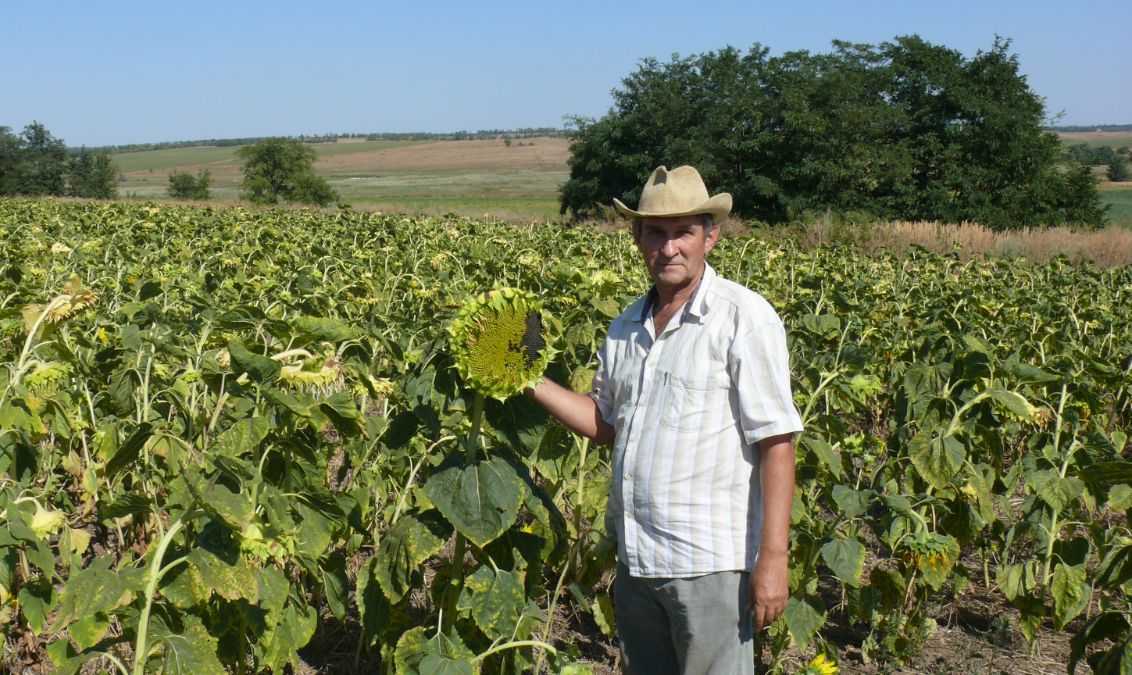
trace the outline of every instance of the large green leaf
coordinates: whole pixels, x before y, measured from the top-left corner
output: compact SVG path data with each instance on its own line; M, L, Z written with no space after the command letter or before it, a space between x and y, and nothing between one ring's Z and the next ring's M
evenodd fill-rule
M377 580L378 559L375 555L368 562L357 574L355 593L355 603L358 609L359 619L367 645L387 626L391 611L391 606L383 591L383 586Z
M802 436L800 444L814 454L822 464L826 466L835 477L840 477L843 471L841 458L837 451L828 443L814 435L807 434Z
M20 590L18 596L20 609L33 633L37 635L42 631L55 599L55 593L53 587L48 578L44 577L38 577L27 582Z
M336 343L355 338L358 334L357 329L343 322L333 318L306 316L299 316L291 320L291 325L296 332L310 339Z
M1113 640L1132 633L1132 628L1123 612L1110 610L1094 615L1077 634L1071 639L1071 651L1067 671L1071 674L1076 672L1076 665L1083 656L1090 645L1107 640ZM1129 642L1127 637L1122 645L1118 644L1116 648L1123 647L1127 650ZM1109 672L1116 673L1122 672L1117 669Z
M1062 477L1056 470L1048 469L1036 471L1029 476L1028 483L1037 495L1058 513L1080 496L1084 489L1084 483L1077 477Z
M820 548L822 558L831 571L844 583L853 587L858 587L863 570L865 551L864 545L856 538L830 540Z
M929 438L921 434L913 438L908 444L908 456L920 476L936 489L946 489L956 477L957 478L966 458L966 454L962 443L952 436Z
M440 511L458 530L477 546L482 547L494 540L514 523L522 500L521 480L511 465L499 458L490 458L466 467L452 466L432 475L426 485L426 493Z
M1033 560L1026 563L1002 565L997 571L996 580L998 586L1008 600L1014 601L1030 593L1036 585L1036 567Z
M1090 465L1081 471L1081 475L1091 482L1103 482L1119 484L1127 484L1132 483L1132 461L1120 460L1101 462Z
M474 672L473 667L474 654L466 647L457 634L436 633L423 627L416 627L404 633L398 641L394 653L394 671L400 674L411 675L415 674L426 675L445 673L468 675ZM426 636L435 633L431 638Z
M382 539L375 556L376 562L374 566L375 575L386 597L392 602L398 602L412 587L412 576L420 564L440 551L444 544L443 539L433 533L427 525L411 515L401 517Z
M800 647L806 647L825 623L827 613L820 599L814 597L812 601L790 597L783 615L792 641Z
M339 621L345 621L348 605L348 587L349 583L346 568L346 558L342 553L336 551L325 557L320 561L320 569L322 573L323 588L329 609Z
M118 448L116 452L105 465L105 473L108 478L113 477L126 468L138 458L143 448L153 433L153 426L147 422L143 422L136 427L122 444Z
M74 642L80 651L88 649L102 640L110 630L110 620L108 615L102 612L96 612L82 617L67 627L67 634Z
M298 650L307 645L314 633L317 623L317 612L309 606L292 598L281 610L272 615L276 623L270 624L263 635L259 645L262 649L264 665L272 671L281 672L287 663L291 663L295 670L299 670Z
M205 486L200 492L201 501L203 506L233 530L242 531L245 525L254 521L254 511L249 495L235 493L224 485L219 483Z
M228 342L227 346L233 368L238 373L246 373L253 381L263 384L269 384L278 380L281 369L281 364L265 356L251 352L238 341L233 340Z
M257 458L259 454L254 452L270 431L272 423L265 417L251 417L239 420L219 435L210 447L211 453L228 457L239 457L249 453Z
M113 560L108 556L94 559L89 567L74 574L61 589L58 609L52 628L57 630L84 617L89 617L101 612L108 613L132 601L134 594L140 590L142 577L137 574L119 573L109 570Z
M1053 600L1055 628L1061 629L1084 609L1090 598L1090 593L1084 565L1070 565L1058 564L1054 570L1050 590Z
M872 491L868 490L855 490L846 486L838 484L833 487L832 496L842 515L847 518L855 518L864 514L867 510Z
M1032 421L1038 409L1025 399L1025 397L1016 392L1003 389L996 387L990 387L985 391L994 401L1016 416L1027 421Z

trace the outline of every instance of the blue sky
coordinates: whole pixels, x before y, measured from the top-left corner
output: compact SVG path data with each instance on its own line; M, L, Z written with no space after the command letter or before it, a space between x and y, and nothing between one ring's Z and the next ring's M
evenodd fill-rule
M0 124L17 130L36 119L71 146L253 136L364 132L446 131L549 126L561 127L567 115L601 116L611 107L610 93L642 58L694 54L730 45L745 49L757 41L776 54L791 50L828 51L833 39L875 44L911 33L969 56L992 45L996 34L1008 38L1032 89L1046 100L1048 114L1063 113L1060 124L1132 124L1132 1L1058 1L852 2L689 2L539 1L418 2L212 2L9 2L0 2L0 59L6 73L0 91Z

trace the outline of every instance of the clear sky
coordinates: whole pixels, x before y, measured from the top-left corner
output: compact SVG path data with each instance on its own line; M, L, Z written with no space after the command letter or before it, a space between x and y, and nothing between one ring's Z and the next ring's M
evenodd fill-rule
M731 46L746 49L758 41L776 54L791 50L828 51L833 39L875 44L911 33L969 56L992 45L996 34L1009 39L1030 85L1061 124L1132 124L1132 0L1057 2L1031 0L836 2L743 0L731 2L653 0L633 3L583 0L559 1L369 2L216 1L162 2L0 0L0 59L5 73L0 88L0 124L18 131L35 119L72 147L212 138L362 132L448 131L563 126L566 115L601 116L611 107L611 93L645 56L666 60Z

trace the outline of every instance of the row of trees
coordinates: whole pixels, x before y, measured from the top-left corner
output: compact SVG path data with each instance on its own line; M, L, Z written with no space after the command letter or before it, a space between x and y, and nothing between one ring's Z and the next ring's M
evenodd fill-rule
M1066 155L1073 160L1085 165L1106 167L1106 176L1110 181L1117 182L1129 180L1129 161L1132 156L1132 149L1124 146L1115 149L1109 146L1092 147L1083 143L1070 145L1066 150Z
M1086 166L1064 159L1059 138L1043 128L1044 102L1029 88L1007 41L1001 40L970 58L910 35L878 46L835 42L831 53L790 52L774 58L758 43L745 53L731 47L664 63L648 58L613 92L614 108L601 119L575 118L577 133L571 144L570 175L561 192L561 212L584 216L600 209L616 196L633 205L646 176L658 165L695 164L712 190L731 192L737 215L773 223L828 209L886 219L973 221L998 229L1069 223L1100 225L1104 214L1095 180Z
M67 196L106 199L117 197L117 170L108 152L83 149L69 152L62 139L55 138L41 123L32 122L18 135L12 133L9 127L0 126L0 196ZM325 206L337 202L338 195L323 178L314 173L315 150L295 139L273 138L239 148L236 155L244 161L243 196L256 203L298 202ZM194 175L175 171L169 175L168 193L171 197L185 199L209 199L211 176L207 169Z
M85 148L69 153L62 139L55 138L41 123L31 122L18 136L8 127L0 125L0 196L23 195L33 196L50 195L108 199L116 196L117 170L106 151L90 151Z

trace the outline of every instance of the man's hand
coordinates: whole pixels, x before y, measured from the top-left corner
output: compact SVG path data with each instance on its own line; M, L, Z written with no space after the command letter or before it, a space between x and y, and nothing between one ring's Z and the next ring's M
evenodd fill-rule
M748 611L753 614L755 629L760 630L778 618L785 610L789 594L788 557L785 553L760 553L750 577L748 588Z

